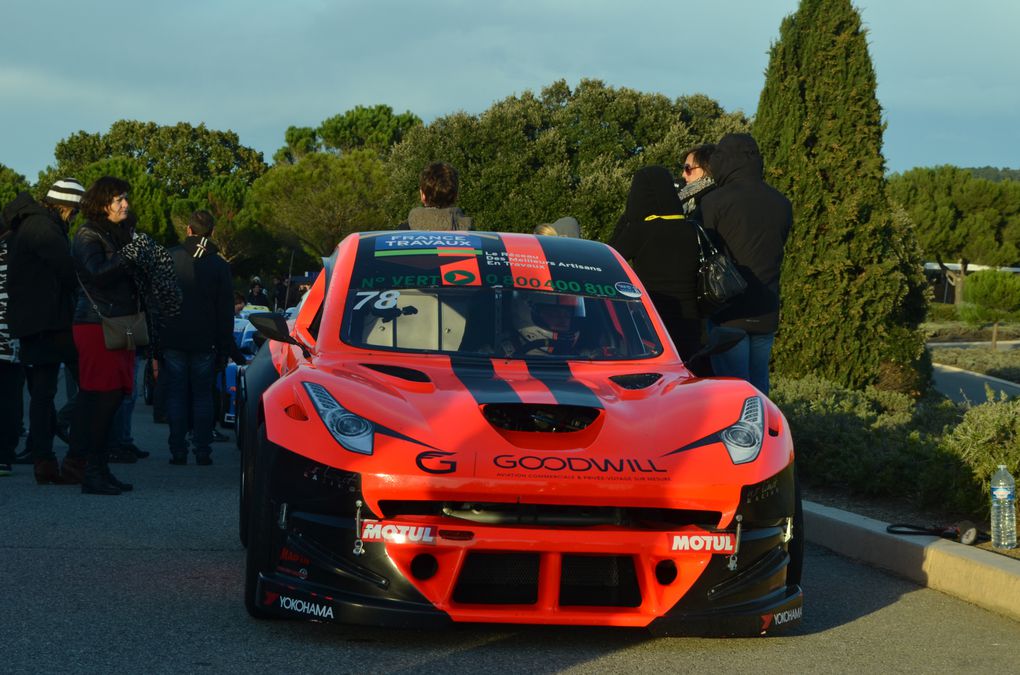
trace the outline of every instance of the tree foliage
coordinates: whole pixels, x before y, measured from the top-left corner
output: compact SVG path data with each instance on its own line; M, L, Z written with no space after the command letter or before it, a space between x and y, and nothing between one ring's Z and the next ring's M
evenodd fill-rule
M905 218L895 219L886 195L880 107L875 94L876 80L860 18L849 0L802 0L796 13L783 20L778 41L772 46L766 78L753 128L766 162L766 178L790 198L794 206L794 226L787 244L782 273L783 318L774 353L776 370L787 375L813 373L854 388L871 383L910 390L923 386L919 372L924 351L919 325L923 319L926 300L922 266L912 231Z
M106 134L92 134L80 131L58 142L55 151L58 173L65 175L77 175L87 166L98 161L115 157L127 157L139 161L144 169L169 196L185 196L192 189L217 176L235 175L250 183L267 170L261 153L240 144L238 136L234 132L207 129L203 123L196 126L183 122L170 126L162 126L152 122L121 120L114 123Z
M124 157L115 157L94 162L74 174L86 188L103 176L114 176L127 181L132 186L128 198L131 210L138 219L138 230L149 234L158 242L166 246L174 245L178 239L171 220L171 199L167 196L162 187L148 172L141 161Z
M998 324L1005 320L1016 318L1020 312L1020 275L1003 271L984 270L969 274L963 291L964 301L959 310L960 317L971 324L993 323L992 350L997 349Z
M386 206L391 222L403 221L409 209L418 204L418 179L421 168L433 161L447 161L457 168L461 178L459 205L475 219L476 229L529 232L537 225L569 214L579 219L585 237L607 240L624 205L631 177L636 169L649 164L663 164L676 172L683 160L682 152L693 144L717 139L727 131L747 131L747 120L740 113L725 113L717 103L702 95L671 100L665 96L606 86L598 80L583 80L573 91L562 79L544 88L538 96L529 91L498 101L479 116L460 112L438 118L427 126L412 126L403 142L394 147L387 161L394 191Z
M400 142L410 129L422 124L422 120L409 111L399 114L394 114L393 109L387 105L379 104L372 107L358 106L342 114L331 117L323 121L316 131L324 149L340 152L347 152L358 149L371 149L382 156L394 145Z
M388 188L383 162L372 150L356 150L339 156L331 153L310 153L294 164L283 164L275 166L253 184L249 202L252 216L275 235L289 235L295 238L311 255L327 256L340 240L352 232L392 227L381 207Z
M892 199L901 204L917 227L918 238L926 259L992 265L1010 265L1020 261L1020 182L1010 181L995 182L974 176L971 170L945 165L933 168L918 168L889 177L889 191Z
M972 173L974 177L989 180L993 182L998 182L1006 180L1015 181L1020 181L1020 169L1013 169L1004 167L999 168L988 166L983 167L969 168L965 169Z
M12 200L18 193L29 189L29 184L24 176L0 163L0 210Z

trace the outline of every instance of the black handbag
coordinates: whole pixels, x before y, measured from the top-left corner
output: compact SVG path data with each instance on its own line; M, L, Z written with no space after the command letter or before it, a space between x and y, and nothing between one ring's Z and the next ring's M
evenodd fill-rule
M149 344L149 338L147 322L145 312L141 310L139 299L138 310L135 314L113 317L102 316L98 307L79 278L79 284L97 314L100 318L104 337L104 343L107 349L114 350L135 349Z
M695 222L699 247L699 266L697 284L698 301L703 306L711 308L719 308L727 304L746 290L747 282L729 257L723 252L717 249L699 223Z

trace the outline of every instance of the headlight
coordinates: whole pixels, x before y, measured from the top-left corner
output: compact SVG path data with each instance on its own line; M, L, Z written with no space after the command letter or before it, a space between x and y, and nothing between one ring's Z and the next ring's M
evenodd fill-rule
M374 425L369 421L343 408L329 392L325 387L316 383L304 382L303 385L323 423L340 445L349 451L361 454L371 455L373 451Z
M740 418L737 422L722 431L720 437L735 465L752 461L756 458L760 451L764 435L764 421L763 406L760 398L756 396L745 399Z

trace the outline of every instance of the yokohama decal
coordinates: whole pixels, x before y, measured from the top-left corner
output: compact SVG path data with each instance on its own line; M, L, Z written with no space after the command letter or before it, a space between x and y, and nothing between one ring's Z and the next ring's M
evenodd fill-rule
M678 534L672 536L671 550L677 552L704 552L726 554L734 553L736 549L736 539L733 533L713 533L711 534Z
M361 538L365 541L401 544L435 544L435 529L430 526L422 526L402 525L372 521L364 521L362 529Z
M264 604L270 606L274 604L278 601L278 606L282 609L309 616L326 619L334 619L334 612L331 606L285 596L272 592L265 592Z
M761 631L764 632L772 626L780 626L795 621L801 620L803 612L803 607L795 607L790 609L761 616L762 624Z

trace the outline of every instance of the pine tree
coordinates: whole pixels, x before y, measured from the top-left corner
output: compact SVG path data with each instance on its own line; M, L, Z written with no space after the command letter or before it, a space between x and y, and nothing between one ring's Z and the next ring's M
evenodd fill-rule
M782 318L773 354L776 371L793 377L813 373L848 386L861 387L872 383L894 389L919 390L923 384L923 340L918 327L926 308L926 293L919 251L907 218L895 218L886 195L882 149L883 122L876 94L876 79L860 17L850 0L802 0L797 11L782 22L779 39L771 48L770 59L753 129L766 164L766 180L785 194L794 205L794 226L787 244L782 273Z

